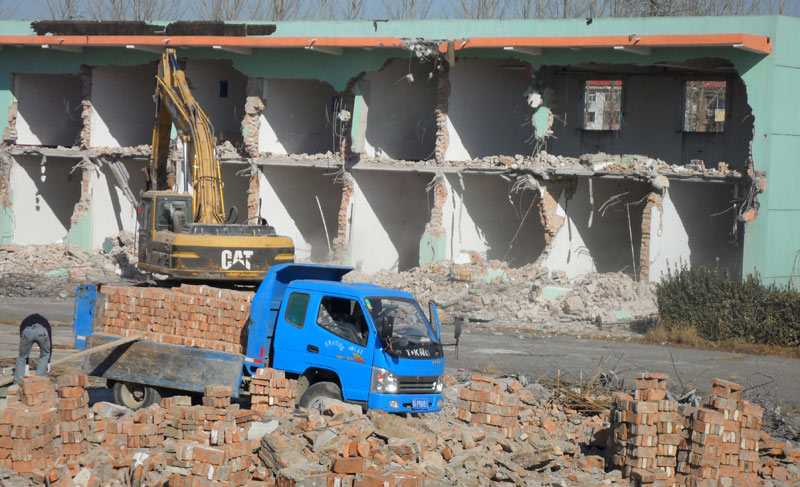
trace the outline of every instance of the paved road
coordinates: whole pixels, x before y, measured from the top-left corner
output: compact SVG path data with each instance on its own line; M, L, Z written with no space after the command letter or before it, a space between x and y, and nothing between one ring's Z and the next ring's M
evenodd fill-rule
M635 374L643 371L669 373L671 384L678 384L677 375L690 388L696 387L701 394L707 392L712 377L735 381L749 387L771 382L767 385L754 389L785 406L800 407L800 359L759 356L632 343L561 337L549 337L526 334L493 332L473 329L465 331L461 338L459 360L455 361L452 347L446 350L446 361L449 367L496 373L515 373L534 378L542 376L555 376L558 369L567 380L586 380L594 374L599 366L605 371L613 370L625 379L625 384L632 385ZM442 333L446 337L452 337L452 330L445 328Z
M567 380L584 381L600 367L605 371L613 370L632 386L635 373L644 371L669 373L672 383L677 385L677 375L690 388L696 387L700 393L706 392L713 376L735 381L750 387L774 381L756 390L782 405L799 408L800 402L800 359L757 356L621 342L562 337L548 337L531 334L505 333L468 329L462 334L459 360L455 361L452 347L447 349L446 356L448 367L493 373L517 373L531 377L554 376L558 369ZM16 356L18 344L18 322L30 312L39 312L55 322L69 323L72 318L72 300L13 298L0 298L0 360L3 365L10 363L9 359ZM73 339L70 327L54 327L55 357L70 353ZM445 327L442 332L445 337L452 337L453 329Z

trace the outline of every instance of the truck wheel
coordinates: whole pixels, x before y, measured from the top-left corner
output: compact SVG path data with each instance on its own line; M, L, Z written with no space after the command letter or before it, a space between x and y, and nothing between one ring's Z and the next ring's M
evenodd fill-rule
M158 390L152 387L140 384L121 382L115 382L113 386L113 397L116 404L127 407L133 410L137 410L161 401L161 396Z
M299 406L305 408L312 409L316 408L320 401L324 398L329 398L338 400L342 400L341 390L338 385L332 382L319 382L310 386L300 398L299 402Z

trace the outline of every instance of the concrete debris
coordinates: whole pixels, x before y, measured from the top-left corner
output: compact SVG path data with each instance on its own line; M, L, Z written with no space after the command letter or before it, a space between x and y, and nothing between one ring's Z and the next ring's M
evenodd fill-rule
M86 375L70 370L57 379L57 389L47 378L27 377L9 391L8 407L0 412L0 482L4 485L100 486L311 486L318 485L375 486L519 485L721 486L738 485L789 486L800 479L800 445L772 437L760 429L763 409L741 399L742 386L715 379L701 409L666 400L666 374L639 374L632 396L621 391L591 399L612 404L611 409L583 415L563 404L540 383L459 373L457 377L447 376L442 412L406 417L371 410L367 413L336 401L321 411L273 405L260 414L230 402L230 387L207 386L200 406L185 396L175 396L112 420L106 403L87 404Z
M134 250L134 238L131 232L124 231L119 234L106 240L105 249L100 251L88 251L74 245L61 243L42 245L0 245L0 296L53 296L63 298L73 297L77 284L98 283L113 283L131 279L136 280L144 280L135 265L137 260Z
M475 255L467 263L456 264L450 261L440 261L400 273L386 272L367 274L355 271L345 276L346 280L353 282L366 282L407 291L415 295L424 309L432 298L437 304L440 321L450 323L460 320L466 325L522 329L562 333L609 333L602 326L645 319L657 314L654 283L635 281L632 276L622 273L595 273L569 280L563 272L551 272L534 264L512 269L500 261L483 262Z
M550 154L545 151L540 151L534 155L495 155L467 161L448 161L447 165L454 167L480 169L503 167L511 169L527 170L544 176L581 175L589 176L598 175L623 175L644 179L653 180L659 175L670 177L686 177L690 176L739 179L743 177L741 172L731 168L727 162L721 161L714 167L707 167L703 161L689 164L672 164L663 160L635 154L617 154L595 153L585 154L579 157L572 157ZM390 160L362 155L360 160L366 163L389 162L393 164L416 166L423 164L435 164L439 159L424 161Z

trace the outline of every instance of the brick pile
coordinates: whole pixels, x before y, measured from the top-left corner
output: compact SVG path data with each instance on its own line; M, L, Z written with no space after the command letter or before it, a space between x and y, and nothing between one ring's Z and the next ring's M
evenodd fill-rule
M636 388L633 396L622 393L614 393L610 417L609 447L607 451L609 467L622 470L624 476L630 477L633 485L673 485L666 479L673 479L675 473L677 446L680 442L678 406L676 402L666 400L667 378L666 374L639 374L636 378Z
M135 412L105 403L95 404L88 413L87 439L90 451L78 459L69 459L59 451L63 421L57 403L67 398L32 387L36 379L24 391L12 389L11 405L22 404L9 415L0 410L0 464L15 468L9 449L18 444L12 424L27 424L29 412L50 403L54 458L40 469L26 462L15 466L25 471L12 478L0 467L0 484L93 487L101 485L210 487L215 486L382 486L415 487L426 485L538 485L542 483L583 486L748 486L755 477L765 486L792 485L800 476L800 449L789 442L773 441L760 428L762 410L741 400L741 387L717 380L701 408L688 408L676 416L674 403L666 399L666 376L640 375L633 395L615 394L610 430L605 427L606 414L585 416L560 401L553 391L535 383L525 387L510 378L490 379L475 376L467 385L447 380L444 409L441 414L401 416L370 410L364 415L360 407L334 400L326 401L317 409L288 414L288 409L273 405L246 438L253 413L230 403L230 389L218 386L208 387L202 405L192 405L189 397L173 397ZM479 392L502 397L510 395L518 399L518 426L513 437L492 423L471 423L457 417L484 413L467 411L464 407L496 405L473 395ZM627 476L600 457L610 435L612 451L622 457ZM60 379L61 388L81 387L82 378ZM472 401L457 400L463 387L473 394ZM672 476L669 467L681 457L683 462ZM680 437L677 454L671 456L673 442ZM21 445L30 449L30 437Z
M58 404L61 423L61 451L68 461L76 459L88 451L89 443L87 437L90 431L89 418L89 396L85 388L89 385L88 376L79 371L72 370L58 377L57 382L59 399Z
M253 293L211 287L203 285L190 285L184 284L177 288L168 289L127 286L102 286L101 291L105 299L101 322L105 333L124 337L137 332L148 332L147 341L235 353L243 353L246 340L247 325Z
M712 379L712 387L701 408L686 407L681 415L678 411L678 403L666 399L667 376L662 374L639 374L637 378L637 385L634 397L621 393L614 393L611 411L611 434L609 438L608 459L609 467L622 469L624 477L629 475L633 486L666 486L711 487L758 486L759 446L763 409L741 399L742 386L719 379Z
M513 437L518 429L519 399L514 393L507 393L504 387L496 380L485 376L473 375L470 388L461 388L459 395L457 417L471 424L480 425L487 427L502 436L509 438Z
M208 445L218 444L220 435L224 438L232 438L241 436L241 430L247 430L251 424L253 415L250 410L240 410L239 404L230 404L231 389L227 386L207 386L203 398L203 405L192 406L189 396L176 396L163 399L161 403L161 408L164 412L164 421L161 426L165 439L194 441Z
M296 381L286 378L284 371L277 370L265 367L257 370L251 379L249 390L251 397L251 410L260 415L269 412L272 407L276 406L284 408L294 408L296 400Z
M415 465L424 461L432 452L434 438L429 435L425 437L413 427L402 430L406 425L404 421L388 414L372 411L364 415L356 408L339 407L331 403L326 411L330 417L311 412L303 419L297 420L291 415L281 415L279 419L298 433L290 436L279 430L262 437L258 455L266 470L273 475L277 486L286 487L319 485L324 486L363 486L422 487L426 476L421 472L399 471L397 467ZM387 442L371 436L377 429L379 436L388 437Z
M800 447L783 441L771 439L759 442L759 453L763 455L760 468L759 473L762 478L771 480L775 482L784 482L789 483L798 479L791 477L790 468L796 468L800 463Z
M248 441L245 433L250 425L251 414L248 410L240 412L237 405L231 405L230 400L232 392L230 388L225 386L208 386L205 390L202 407L187 405L184 399L169 401L165 399L168 413L174 421L171 427L174 431L188 432L169 450L167 461L172 473L169 483L170 487L193 487L197 485L208 485L243 486L250 478L251 456L253 448L259 444Z
M734 485L753 486L758 485L759 451L759 441L761 437L761 422L764 409L741 399L742 386L719 379L712 379L712 387L704 403L704 407L696 409L689 408L685 413L687 425L691 431L690 435L686 435L679 452L679 470L678 481L688 485L729 487Z
M132 460L132 452L129 451L128 445L133 425L133 418L129 417L124 417L114 420L103 418L98 414L103 405L102 403L97 403L91 409L91 415L93 419L90 423L90 431L86 438L90 444L102 448L113 459L115 466L131 465Z
M6 410L0 410L0 467L24 473L30 473L47 469L54 464L59 455L60 441L60 427L57 395L48 377L22 377L19 386L9 388L7 398Z
M159 447L163 442L165 438L164 433L165 426L164 424L166 415L163 407L154 404L146 408L136 411L127 439L127 447L131 449L149 449Z

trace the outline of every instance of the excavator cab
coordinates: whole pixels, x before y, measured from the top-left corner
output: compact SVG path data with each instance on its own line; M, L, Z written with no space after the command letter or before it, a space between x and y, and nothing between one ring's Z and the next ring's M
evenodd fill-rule
M294 262L294 246L291 238L276 235L273 227L267 225L211 224L194 222L193 203L192 195L166 191L148 191L143 194L138 209L139 236L138 247L139 268L143 271L166 275L183 280L260 282L272 265Z

